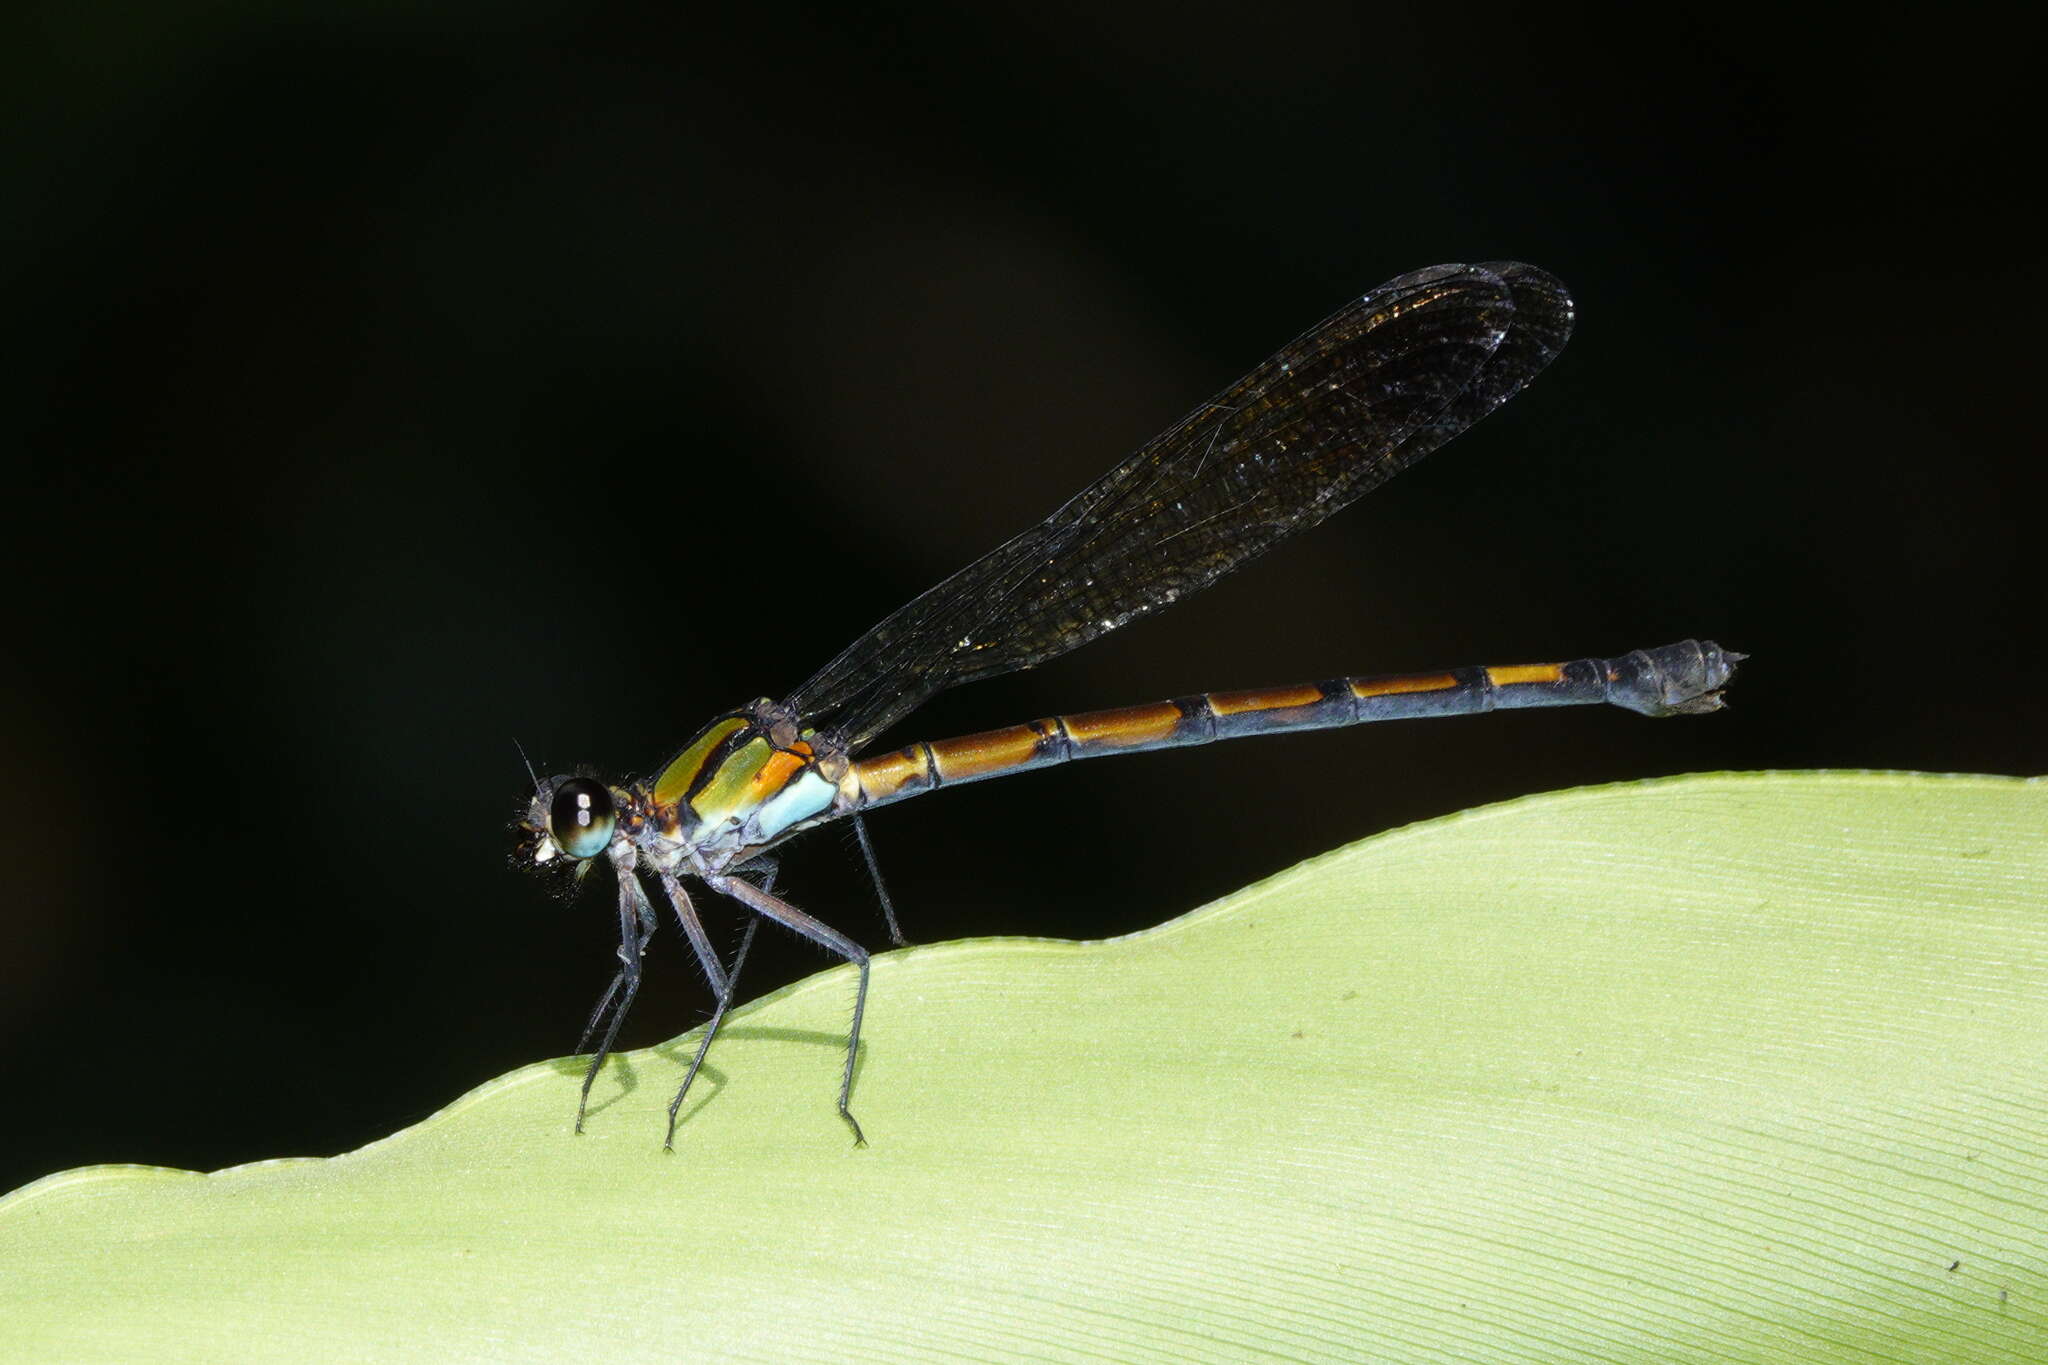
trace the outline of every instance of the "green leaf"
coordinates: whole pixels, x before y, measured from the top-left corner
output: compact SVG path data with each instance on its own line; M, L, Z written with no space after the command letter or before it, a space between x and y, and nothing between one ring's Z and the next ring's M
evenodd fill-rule
M341 1158L274 1161L208 1175L110 1166L56 1175L0 1200L0 1358L175 1361L1059 1358L1908 1361L2048 1358L2048 786L2015 779L1762 773L1557 793L1397 831L1313 861L1150 932L1100 944L988 939L921 947L878 959L856 1104L873 1146L856 1151L831 1104L854 978L835 969L734 1014L667 1157L663 1110L690 1052L684 1040L622 1058L601 1078L586 1135L570 1135L578 1067L545 1062L486 1085L420 1125ZM119 1084L128 1056L78 1059Z

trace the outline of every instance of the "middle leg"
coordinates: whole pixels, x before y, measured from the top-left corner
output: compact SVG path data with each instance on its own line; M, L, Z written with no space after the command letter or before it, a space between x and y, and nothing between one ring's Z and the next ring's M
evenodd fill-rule
M735 900L761 916L772 919L859 967L858 987L838 1102L838 1112L853 1132L856 1146L866 1146L864 1134L848 1105L858 1051L860 1029L870 977L870 956L865 949L828 925L736 875L712 874L704 878L710 888Z

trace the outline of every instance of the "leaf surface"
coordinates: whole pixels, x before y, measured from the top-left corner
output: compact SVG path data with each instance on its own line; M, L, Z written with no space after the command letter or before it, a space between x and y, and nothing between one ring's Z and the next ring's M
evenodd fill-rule
M1302 865L1147 933L1095 944L1005 938L923 946L877 959L855 1105L873 1145L856 1151L831 1105L854 978L831 970L734 1013L665 1157L663 1112L695 1038L623 1056L600 1078L585 1136L570 1135L579 1067L550 1061L499 1078L410 1130L340 1158L279 1160L211 1174L107 1166L57 1174L0 1200L0 1357L153 1361L837 1359L1928 1361L2048 1359L2048 785L2011 779L1855 773L1713 775L1551 794L1391 832ZM118 1086L129 1057L78 1058Z

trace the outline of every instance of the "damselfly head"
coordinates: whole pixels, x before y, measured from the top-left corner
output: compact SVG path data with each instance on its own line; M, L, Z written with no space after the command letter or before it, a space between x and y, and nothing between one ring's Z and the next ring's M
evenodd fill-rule
M546 864L562 856L582 863L603 853L610 844L617 822L617 805L609 789L601 782L586 776L557 775L539 786L519 822L521 857L535 865Z

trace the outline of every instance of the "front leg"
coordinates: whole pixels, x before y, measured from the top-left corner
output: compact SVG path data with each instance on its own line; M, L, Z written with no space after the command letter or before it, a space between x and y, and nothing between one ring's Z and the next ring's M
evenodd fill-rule
M588 1098L596 1076L609 1055L621 1025L636 996L641 980L642 961L648 937L654 927L654 915L631 868L618 869L620 937L617 953L621 966L596 1006L576 1047L580 1055L610 1009L610 1023L583 1076L574 1130L579 1135L583 1130Z
M859 967L859 978L855 1006L848 1038L847 1054L838 1100L838 1112L852 1130L857 1147L867 1145L860 1126L850 1111L849 1102L870 971L870 957L866 950L836 930L763 889L735 876L711 872L703 876L708 887L737 901L760 916L773 919Z

